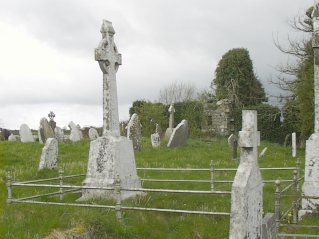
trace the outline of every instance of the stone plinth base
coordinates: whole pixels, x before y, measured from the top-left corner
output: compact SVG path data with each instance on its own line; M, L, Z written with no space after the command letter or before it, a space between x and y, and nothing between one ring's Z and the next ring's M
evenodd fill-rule
M306 142L305 168L305 176L304 183L302 187L302 192L304 196L309 197L319 197L319 134L314 132ZM299 211L299 217L301 217L307 213L313 213L311 212L319 209L319 199L303 198L302 201L302 210Z
M109 135L98 138L90 143L90 149L87 173L86 178L83 183L83 186L106 187L114 187L116 177L118 175L121 181L121 188L141 188L141 184L137 174L132 141L124 137L118 137ZM82 191L82 197L78 200L86 200L94 198L116 198L114 190L86 189ZM121 191L121 199L125 199L131 197L142 194L141 192L127 191Z

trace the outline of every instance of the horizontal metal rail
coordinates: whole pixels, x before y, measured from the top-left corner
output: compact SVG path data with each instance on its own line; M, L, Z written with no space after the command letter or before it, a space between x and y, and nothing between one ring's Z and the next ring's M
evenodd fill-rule
M303 228L319 228L319 226L315 225L309 225L295 224L280 224L280 226L287 227Z
M150 182L182 182L199 183L211 183L211 180L189 180L167 179L140 179L141 181ZM233 180L214 180L214 183L233 183ZM273 183L277 180L263 180L264 183ZM282 182L293 182L293 180L289 179L285 180L279 180Z
M200 211L182 210L155 208L132 207L125 206L121 206L121 210L132 210L147 211L166 212L177 213L194 214L207 215L228 216L231 214L227 212L212 212ZM70 206L89 207L94 208L103 208L116 209L116 206L105 205L91 204L68 203L54 202L45 202L30 200L24 200L24 201L13 199L12 202L19 203L41 204L51 205L68 206Z
M17 201L21 201L31 199L47 196L49 196L60 195L61 193L60 191L56 192L48 193L44 194L40 194L32 196L20 198L16 198L13 200ZM71 189L69 190L65 190L63 193L66 194L67 193L79 191L79 189Z
M165 212L180 213L193 214L210 215L228 216L231 214L227 212L215 212L197 211L186 210L168 209L154 208L150 208L132 207L122 206L121 209L128 210L137 210L148 211Z
M177 193L181 193L202 194L216 194L229 195L232 193L229 191L213 191L193 190L183 190L163 189L158 189L138 188L122 188L121 186L120 190L126 191L130 191L151 192L156 192ZM109 190L116 190L112 187L103 187L85 186L65 185L60 185L40 184L30 184L16 183L12 183L12 186L17 186L38 187L42 187L59 188L63 188L84 189L90 189Z
M211 169L209 168L142 168L138 167L137 170L155 171L211 171ZM277 167L273 167L275 168L260 168L260 170L294 170L297 168L295 167L281 167L283 168ZM237 168L214 168L214 171L237 171Z
M318 239L319 237L319 235L305 234L289 234L283 233L279 233L278 232L277 237L282 238L290 237L297 238L295 237L304 238L316 238Z
M51 181L58 180L61 178L59 177L53 177L55 178L40 179L27 181L15 182L17 183L26 184L31 183L42 182ZM70 178L78 177L82 176L86 176L86 174L79 174L77 175L73 175L63 176L63 179Z

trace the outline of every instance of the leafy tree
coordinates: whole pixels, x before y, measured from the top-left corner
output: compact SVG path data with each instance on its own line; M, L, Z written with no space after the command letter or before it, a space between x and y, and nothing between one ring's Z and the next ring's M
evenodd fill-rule
M262 85L253 71L253 64L250 58L248 50L243 48L236 48L230 50L222 56L215 71L215 78L212 85L214 87L216 87L216 96L218 100L227 98L237 107L241 107L245 106L256 105L266 100L265 93Z
M283 48L277 41L275 44L279 50L288 55L293 57L294 63L289 62L288 64L278 66L279 75L276 84L283 90L287 92L285 99L284 113L286 129L289 126L291 131L295 131L300 132L303 138L307 138L313 131L314 98L313 81L314 74L313 69L313 53L311 37L312 27L312 23L311 14L314 7L310 7L306 12L306 14L300 17L294 18L290 25L291 25L293 29L300 31L307 35L304 39L293 40L289 39L287 48Z

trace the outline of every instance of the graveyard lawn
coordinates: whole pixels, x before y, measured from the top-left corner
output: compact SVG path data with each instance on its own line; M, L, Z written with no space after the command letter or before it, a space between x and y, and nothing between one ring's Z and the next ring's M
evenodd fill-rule
M0 141L0 238L10 239L25 238L56 238L47 236L52 232L73 230L88 231L92 234L92 238L222 238L228 238L230 216L213 216L189 215L174 213L123 211L123 224L117 222L115 211L107 209L82 208L69 206L60 206L25 204L7 204L6 199L7 192L5 184L6 172L10 171L15 181L19 181L53 177L58 177L58 169L37 171L43 145L35 142L25 143ZM214 160L214 168L234 168L238 166L238 162L231 159L232 153L227 143L227 138L218 138L214 139L190 139L185 147L168 149L163 141L160 148L153 148L149 139L142 139L142 148L140 152L135 152L137 167L198 168L210 168L210 160ZM168 208L188 210L230 212L230 196L173 194L165 193L148 193L144 196L122 202L124 206ZM59 144L58 166L63 166L66 175L81 174L86 173L89 148L89 140ZM262 142L258 153L265 147L269 147L264 157L260 159L260 167L290 167L295 166L295 160L291 156L291 147L284 148L276 144ZM210 179L210 172L169 172L147 171L138 170L138 174L141 178L172 179ZM197 190L210 190L210 183L201 183L143 182L143 188L163 188ZM273 183L264 185L264 215L268 212L274 212L274 193L275 187ZM262 171L263 179L292 179L292 171ZM18 197L44 192L43 188L22 188L14 187L13 196ZM281 228L282 231L301 233L319 234L319 229L301 229ZM215 171L215 179L232 180L236 172L219 172ZM314 225L319 225L319 215L307 217L300 223ZM231 190L231 184L219 184L215 183L215 190ZM65 202L73 202L81 196L77 194L65 195ZM113 200L96 200L85 203L114 204ZM298 150L297 155L301 160L301 166L304 167L304 151ZM70 180L65 182L80 185L84 177ZM58 197L41 198L41 200L60 202ZM292 201L283 201L282 209L289 208Z

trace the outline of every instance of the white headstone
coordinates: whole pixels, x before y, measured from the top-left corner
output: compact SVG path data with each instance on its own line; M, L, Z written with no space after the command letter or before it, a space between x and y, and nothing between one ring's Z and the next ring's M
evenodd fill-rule
M182 120L181 123L178 124L176 128L175 127L167 145L167 147L172 147L170 148L178 147L182 146L186 144L188 139L188 124L187 120Z
M63 143L64 141L64 133L63 129L57 126L56 126L54 130L55 136L56 140L57 138L58 143Z
M58 152L58 141L54 138L48 138L46 141L45 146L43 147L39 165L39 170L46 168L51 169L56 168L57 164Z
M261 152L259 155L259 158L262 158L266 153L268 149L268 147L265 147Z
M83 136L82 137L82 133L78 126L72 121L68 125L71 130L70 137L69 135L69 140L73 141L74 142L82 140Z
M160 146L160 135L157 133L153 133L155 134L151 134L151 143L153 148L159 148Z
M12 134L12 132L8 138L8 141L17 141L17 136Z
M139 151L141 148L141 125L137 114L135 112L131 117L131 118L127 126L127 138L131 140L132 140L133 145L133 149Z
M90 140L94 140L98 138L99 136L97 130L94 128L90 128L88 132L89 138Z
M297 152L296 147L296 133L294 133L296 132L292 133L292 157L296 157L296 150Z
M34 142L34 138L30 129L27 124L22 124L20 127L20 132L19 130L21 141L22 142Z
M137 174L132 141L124 137L120 137L117 94L116 79L116 73L121 62L121 57L114 42L114 36L115 32L111 22L104 20L101 29L102 39L99 45L95 50L95 60L97 60L103 73L103 136L91 141L87 173L86 178L83 183L84 186L93 186L114 187L115 180L119 175L121 187L130 188L141 188L141 184ZM113 191L98 190L92 189L82 190L82 197L78 200L85 200L97 197L106 197L117 198ZM123 199L141 194L140 192L130 191L121 191L121 198Z
M242 131L239 132L239 147L241 148L240 163L232 186L231 207L230 229L229 238L232 239L254 239L261 238L262 219L263 197L263 184L258 162L257 147L259 142L257 128L257 111L243 110L242 113Z

